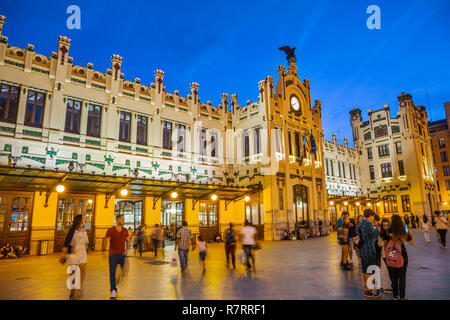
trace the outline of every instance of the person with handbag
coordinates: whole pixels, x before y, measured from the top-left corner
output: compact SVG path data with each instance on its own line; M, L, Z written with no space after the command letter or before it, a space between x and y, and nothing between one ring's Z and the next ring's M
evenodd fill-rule
M68 263L69 265L73 265L77 266L80 270L80 289L70 289L69 299L75 298L76 290L81 290L85 277L86 273L87 261L87 247L89 242L86 231L84 227L84 218L80 213L74 217L72 225L65 239L63 246L62 255L59 261L63 264ZM74 284L76 280L74 278L73 282Z

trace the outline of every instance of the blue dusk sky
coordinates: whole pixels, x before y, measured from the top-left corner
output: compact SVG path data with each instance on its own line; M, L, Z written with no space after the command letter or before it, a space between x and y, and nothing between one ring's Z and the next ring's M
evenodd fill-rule
M142 83L148 85L152 82L155 68L165 71L165 83L168 93L178 89L182 95L187 95L190 82L198 82L200 86L199 95L203 103L210 100L219 105L221 92L237 93L242 106L248 100L255 101L258 94L258 82L270 74L277 81L277 66L287 63L285 56L277 47L288 45L295 48L300 79L310 78L312 100L322 100L323 124L326 139L330 139L333 132L337 133L339 143L346 135L352 144L349 111L356 107L363 109L363 121L367 120L367 110L383 108L388 103L394 116L398 110L397 96L403 91L412 94L416 105L425 105L430 119L437 120L445 117L443 103L450 99L450 0L367 0L225 1L161 1L143 0L121 1L76 1L0 0L0 14L7 16L2 34L8 36L10 45L25 48L28 43L35 44L35 51L49 56L52 51L57 51L57 39L60 34L72 39L70 52L75 64L84 66L91 61L95 69L103 72L111 66L111 54L120 54L123 58L122 70L127 80L141 79ZM68 5L77 4L81 10L81 30L69 30L66 25ZM369 16L366 12L369 5L378 5L381 10L381 30L369 30L365 24Z

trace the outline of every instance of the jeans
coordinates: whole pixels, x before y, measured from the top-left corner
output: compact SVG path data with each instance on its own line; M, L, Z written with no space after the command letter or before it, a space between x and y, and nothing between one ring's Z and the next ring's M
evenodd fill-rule
M405 298L406 284L406 279L407 261L405 261L403 267L401 268L394 268L388 267L390 277L392 282L393 296L394 297L396 297Z
M159 240L157 239L152 239L153 244L154 248L154 256L157 257L157 249L159 244Z
M235 257L236 243L233 243L225 245L225 250L226 254L227 264L229 264L229 257L231 254L231 257L233 268L235 268Z
M250 258L251 258L253 265L253 269L255 266L255 260L252 252L253 248L253 245L243 245L243 250L246 256L246 260L247 268L251 269L250 268L252 267L250 263Z
M110 279L110 283L111 291L115 290L116 291L117 291L116 282L116 272L117 264L121 264L120 265L123 270L125 259L125 255L121 254L110 254L109 257L109 265Z
M437 231L439 234L440 240L443 246L446 247L446 239L447 229L437 229Z
M180 249L179 247L178 251L180 263L181 270L183 270L183 271L187 268L188 260L188 255L189 249Z
M138 249L139 247L140 256L142 256L143 246L143 241L142 239L138 239L137 241Z

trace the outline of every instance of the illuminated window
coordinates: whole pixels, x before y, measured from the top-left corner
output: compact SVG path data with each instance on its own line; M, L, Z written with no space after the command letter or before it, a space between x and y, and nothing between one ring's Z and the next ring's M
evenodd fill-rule
M25 115L24 124L28 126L38 127L42 127L43 112L44 110L45 94L43 93L31 90L28 90L28 94Z

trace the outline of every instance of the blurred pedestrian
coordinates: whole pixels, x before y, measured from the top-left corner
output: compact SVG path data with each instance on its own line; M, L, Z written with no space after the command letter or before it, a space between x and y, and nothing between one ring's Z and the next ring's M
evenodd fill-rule
M256 245L256 236L257 232L256 228L251 225L248 220L245 220L244 224L244 228L241 229L241 238L244 252L246 256L246 260L247 270L251 270L253 264L253 271L255 268L255 259L254 255L253 250ZM250 263L250 259L252 260L252 264Z
M158 224L155 224L155 226L152 230L152 240L154 252L154 256L156 259L157 255L157 252L159 245L162 240L162 232Z
M107 248L106 247L108 240L110 244L109 249L109 262L110 284L110 293L111 291L110 300L116 300L118 288L117 287L118 283L117 282L116 275L117 265L120 265L121 269L121 273L123 276L125 261L126 257L131 244L129 231L124 226L124 215L121 214L116 217L116 225L107 230L105 237L103 241L103 248Z
M145 238L145 233L143 229L143 228L142 224L137 230L136 241L137 241L137 245L140 255L141 256L142 256L143 248L143 242Z
M344 220L345 216L349 216L349 214L346 210L341 213L341 217L337 220L337 239L339 243L341 238L340 235L340 231L344 222ZM344 256L344 252L342 246L341 247L341 252L342 252L340 265L342 266L346 266L345 265L346 258ZM348 256L348 253L347 254Z
M199 250L199 254L200 260L202 264L203 270L203 272L206 272L206 261L207 245L206 240L205 242L203 238L200 234L198 237L198 240L196 244Z
M67 234L63 246L62 255L60 261L62 263L66 263L77 266L80 270L80 289L71 289L69 297L74 298L77 290L81 290L83 285L86 273L87 263L87 249L89 241L87 235L84 225L85 224L83 215L77 213L73 220L72 225ZM74 284L76 280L74 278L73 282Z
M381 222L381 228L379 237L382 241L383 245L382 244L381 256L387 268L385 255L385 251L386 245L390 238L390 232L391 234L390 227L390 223L389 219L385 218L383 218ZM388 272L390 283L389 287L383 289L384 293L392 293L392 281L390 273ZM381 271L381 266L380 268L380 273Z
M435 220L436 225L436 229L439 234L439 236L442 248L447 249L446 243L446 239L447 229L449 225L449 223L444 217L442 213L443 212L438 212L437 216Z
M422 219L422 227L424 234L424 235L426 242L430 242L430 234L429 232L431 228L431 219L427 218L429 217L424 212Z
M350 270L351 268L349 264L348 254L349 250L349 242L350 238L349 234L350 224L350 218L348 214L343 213L342 216L342 223L338 230L339 230L339 243L341 247L342 253L342 267L345 269Z
M406 213L404 216L404 221L405 225L409 228L411 228L411 223L410 225L411 221L409 215Z
M225 250L227 263L227 267L229 267L230 259L230 255L233 268L234 269L236 268L235 263L236 240L235 230L233 229L233 225L230 221L229 226L229 228L225 230Z
M186 226L188 225L186 221L183 221L182 226L177 232L176 237L176 241L174 249L176 251L178 247L178 252L180 263L181 272L185 272L188 264L188 255L191 241L192 245L192 249L195 249L194 241L192 231Z

